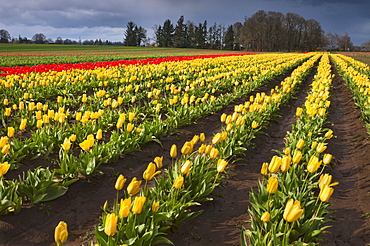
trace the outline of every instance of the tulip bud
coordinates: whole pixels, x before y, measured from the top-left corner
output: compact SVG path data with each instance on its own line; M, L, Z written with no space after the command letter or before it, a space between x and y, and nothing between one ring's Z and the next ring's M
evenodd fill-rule
M280 168L281 171L284 172L288 171L290 167L291 161L291 157L286 155L284 155L282 159L282 160Z
M177 147L174 143L171 147L170 151L170 155L173 159L174 158L177 156Z
M134 117L135 117L135 113L131 112L130 113L129 111L128 116L130 122L133 121Z
M184 177L180 175L175 179L173 186L175 187L173 188L180 189L182 186L184 181Z
M226 120L227 114L223 113L220 118L220 120L221 122L225 122Z
M127 198L125 199L121 199L120 202L120 206L119 213L120 217L125 218L129 215L130 210L131 206L131 200L132 202L131 198Z
M1 151L1 152L3 155L7 154L10 148L10 146L11 145L7 144L4 146L3 147Z
M199 139L199 135L194 135L191 141L193 144L193 145L197 144L200 138Z
M322 174L319 179L318 184L318 185L321 190L323 186L328 185L330 184L332 180L332 176L331 175L326 173L327 174Z
M184 174L188 174L190 170L192 163L190 160L188 160L182 165L181 169L181 173Z
M154 213L158 212L159 208L159 202L154 202L152 205L152 210Z
M163 164L163 156L161 157L156 157L154 158L154 162L156 165L158 169L162 168Z
M263 175L267 175L268 173L268 168L269 164L266 162L265 161L262 165L260 173Z
M303 111L304 110L300 107L299 106L296 110L296 115L297 117L301 116L301 115Z
M274 173L275 173L279 170L281 163L281 157L274 155L276 156L273 156L268 167L269 172Z
M307 165L307 171L311 173L315 172L320 166L322 161L319 161L319 158L313 155L312 155Z
M105 219L104 231L106 235L111 236L113 236L116 232L117 228L118 216L115 215L115 213L111 213L107 215Z
M270 177L268 180L268 181L266 189L269 194L273 194L277 191L278 185L278 179L275 177Z
M296 164L300 162L302 157L302 152L298 150L296 150L293 155L292 162Z
M206 137L204 133L200 133L199 138L200 142L204 143L203 142L205 141L205 137Z
M60 245L66 242L68 237L68 234L67 225L64 221L60 221L56 227L54 233L54 238L57 245Z
M146 200L146 197L144 196L140 196L135 198L134 203L132 208L132 212L136 214L140 214L141 213Z
M126 181L126 180L122 174L120 174L116 181L115 185L115 189L118 190L122 190L123 187Z
M330 154L324 154L323 159L323 164L327 165L331 163L332 157L332 155Z
M143 181L138 181L136 177L134 177L128 186L127 189L128 194L132 196L138 193L140 190L141 189L140 186L142 182Z
M253 121L251 125L252 129L254 129L258 127L259 125L259 123L255 121Z
M126 128L127 132L131 132L133 130L134 126L132 123L128 123Z
M261 217L261 221L266 222L268 222L270 219L270 213L268 212L264 212Z
M218 158L217 157L219 153L219 150L215 148L212 148L209 154L209 157L212 159Z
M296 145L297 150L298 149L302 149L304 145L305 142L304 139L299 139L298 143Z
M217 144L221 141L221 133L217 133L217 135L216 133L212 139L212 144L216 145Z
M27 119L21 119L21 122L19 128L21 131L25 129L27 123Z
M14 136L14 130L15 132L14 127L8 127L7 130L7 136L10 138Z
M4 176L8 171L10 167L10 164L7 162L3 162L5 163L0 163L0 178Z
M102 139L102 129L99 129L96 134L96 139L98 140Z
M181 149L181 153L185 155L188 154L192 153L193 149L193 143L190 141L189 141L185 142L185 143Z

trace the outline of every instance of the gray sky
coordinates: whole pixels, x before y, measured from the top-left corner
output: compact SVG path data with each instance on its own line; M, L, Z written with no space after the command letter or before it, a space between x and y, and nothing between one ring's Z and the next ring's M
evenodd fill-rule
M324 31L343 35L347 32L355 46L370 40L370 0L222 0L98 0L20 0L14 1L0 0L0 28L8 31L12 37L22 36L31 39L35 33L43 33L46 37L54 40L58 37L76 40L97 39L116 41L123 41L125 27L129 21L133 21L136 25L144 27L148 32L149 37L153 36L153 26L162 25L166 19L170 19L174 25L182 14L186 21L190 20L197 25L207 20L209 27L215 23L227 26L239 22L243 22L245 17L250 17L259 10L280 12L284 14L289 12L298 14L307 20L314 19L320 23Z

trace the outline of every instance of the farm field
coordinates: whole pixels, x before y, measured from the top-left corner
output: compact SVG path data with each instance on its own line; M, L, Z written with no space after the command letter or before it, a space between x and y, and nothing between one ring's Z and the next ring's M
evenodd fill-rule
M322 245L368 245L370 236L370 205L369 170L370 150L369 139L368 84L351 82L369 75L368 67L343 57L321 53L295 54L257 54L225 56L222 52L220 57L198 57L202 59L167 60L160 63L95 67L89 73L82 69L45 73L41 75L21 74L21 69L1 79L2 125L1 136L8 136L9 149L2 150L1 162L9 162L12 166L4 175L1 183L19 179L20 198L24 204L4 202L0 219L0 245L53 245L54 227L62 220L67 222L69 233L67 245L87 245L94 240L94 229L102 223L100 215L114 211L117 191L114 187L119 174L123 174L128 181L135 177L146 180L142 195L149 197L157 190L149 190L155 183L143 173L155 157L163 157L163 168L156 167L162 171L156 178L167 175L174 180L178 169L170 170L171 164L179 169L187 159L194 161L190 178L196 181L196 163L214 163L214 157L209 158L198 150L187 152L180 147L197 136L205 135L204 144L218 149L221 157L229 162L225 172L205 167L209 176L199 177L206 186L198 191L215 191L188 202L202 201L200 205L187 208L174 221L203 210L197 217L179 224L173 223L167 237L175 245L240 245L242 229L251 230L251 214L262 213L257 207L266 205L261 204L251 209L250 190L254 190L253 204L258 200L283 197L287 175L302 174L302 187L306 187L306 181L313 183L307 187L302 206L306 210L299 221L311 221L310 210L312 196L317 196L317 189L318 175L300 172L299 161L293 163L289 170L260 174L262 163L269 162L277 153L290 156L297 150L303 151L302 164L308 164L311 154L324 159L323 153L330 153L333 157L331 164L325 167L325 171L331 174L334 182L339 182L329 202L314 208L329 220L332 227L324 230ZM59 180L50 179L47 196L30 188L31 181L21 175L29 170L40 170L39 166L51 169ZM272 177L279 177L279 191L263 197L265 180ZM285 221L277 215L281 209L276 201L272 201L278 208L271 210L271 221L261 224L259 219L252 222L252 226L272 226L274 221ZM312 130L292 128L296 121L314 119ZM193 186L186 175L184 186L168 193L169 197ZM310 147L316 141L325 141L326 151L321 153ZM330 103L316 99L313 84L322 90L321 97L330 99ZM298 138L288 134L292 132L305 139L304 147L297 147ZM182 151L180 155L171 157L174 143ZM237 115L227 126L222 117ZM226 133L225 139L216 141L216 133ZM3 201L11 200L2 187ZM332 69L329 73L320 72L321 66ZM297 108L306 108L302 116L297 114ZM8 127L14 127L16 134L10 136ZM108 241L101 230L96 236ZM201 147L197 140L190 149ZM292 222L292 228L299 228L299 222ZM328 130L333 130L333 136L326 137ZM270 238L266 233L266 240L288 240ZM21 119L28 119L22 129ZM357 72L348 72L350 68L358 68ZM342 70L346 70L348 76L342 77ZM105 201L113 209L106 209ZM95 140L89 143L90 134ZM172 205L164 200L161 204ZM322 110L314 107L315 102ZM95 135L100 130L102 136ZM294 197L300 197L300 191Z

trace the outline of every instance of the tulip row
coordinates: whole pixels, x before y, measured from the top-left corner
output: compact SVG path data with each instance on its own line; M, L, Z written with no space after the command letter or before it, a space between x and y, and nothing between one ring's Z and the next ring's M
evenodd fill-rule
M2 163L11 164L10 170L16 168L15 164L25 157L36 158L59 150L58 161L60 168L52 172L48 169L39 168L33 172L29 171L20 181L4 181L1 186L4 202L0 208L0 213L15 212L21 208L22 199L28 199L33 203L49 200L64 194L70 184L76 181L77 175L81 174L89 178L96 172L101 164L117 160L119 156L161 136L172 129L191 122L202 115L212 112L224 105L268 81L272 77L281 73L310 56L281 56L274 56L261 56L229 57L189 61L164 63L156 65L117 67L106 69L66 71L58 73L52 72L40 74L8 75L4 83L10 86L4 92L1 119L4 126L0 142L2 151L0 155ZM90 89L98 86L95 92L85 93L80 96L76 93L85 88ZM56 101L40 99L52 96L58 95ZM227 95L223 95L228 87L236 87ZM17 96L16 92L21 93L21 97ZM58 174L59 180L53 177ZM132 98L140 98L137 102ZM23 136L32 135L28 139ZM200 75L194 75L201 70ZM32 188L35 183L39 184ZM190 65L191 69L186 70ZM193 83L188 82L193 79Z
M282 82L282 88L276 88L271 91L271 96L257 94L244 104L236 106L236 112L232 116L222 115L221 121L228 124L223 131L214 135L210 144L201 144L198 149L194 151L195 143L203 142L206 137L202 134L194 136L192 140L186 142L181 149L181 156L177 159L177 148L175 144L171 149L169 155L173 158L172 165L166 169L162 169L162 158L156 157L143 174L145 185L141 188L142 181L134 177L121 196L120 193L126 180L120 175L116 182L117 196L112 207L106 203L103 207L104 212L101 218L101 223L97 225L96 238L98 245L149 245L159 243L171 243L163 235L172 227L186 219L190 219L198 214L188 211L188 207L211 199L207 197L220 182L223 177L221 173L225 170L229 159L243 151L253 137L272 116L275 111L291 97L296 88L321 55L316 55L295 70L289 78ZM154 186L149 186L147 182L154 179ZM159 175L162 171L164 175Z
M331 187L337 183L331 183L331 176L323 173L326 167L331 161L332 155L323 153L327 147L325 141L333 136L332 131L325 128L327 111L330 105L329 97L332 77L329 56L324 54L321 59L310 91L303 106L296 110L297 121L292 127L292 132L288 132L285 139L286 145L284 151L274 156L269 163L263 163L261 170L264 179L258 182L258 192L251 190L250 197L251 207L249 211L251 226L250 230L243 229L242 245L255 245L292 245L313 244L320 240L320 235L327 227L322 225L328 221L325 217L330 213L326 209L329 204L328 200L335 189Z
M357 61L352 58L342 55L332 55L332 58L338 69L341 75L346 82L352 93L356 104L361 110L362 118L366 126L368 133L370 134L370 79L369 67L367 64Z

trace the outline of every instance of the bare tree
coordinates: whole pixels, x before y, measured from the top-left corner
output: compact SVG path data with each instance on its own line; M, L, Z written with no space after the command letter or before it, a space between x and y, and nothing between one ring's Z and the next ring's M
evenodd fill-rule
M36 44L44 44L46 40L46 36L45 35L41 33L38 33L36 34L32 37L32 39Z

